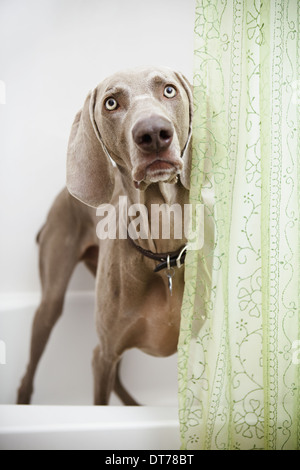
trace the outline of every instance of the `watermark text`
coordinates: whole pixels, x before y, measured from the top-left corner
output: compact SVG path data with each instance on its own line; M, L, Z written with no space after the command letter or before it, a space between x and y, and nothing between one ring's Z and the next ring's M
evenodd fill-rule
M126 196L120 196L118 205L106 204L100 205L97 209L96 214L100 219L97 225L96 230L97 235L100 240L111 239L125 239L129 237L134 240L141 239L188 240L189 250L197 250L202 248L204 243L204 206L201 204L186 204L182 205L175 203L171 205L167 204L152 204L148 207L140 203L129 205Z

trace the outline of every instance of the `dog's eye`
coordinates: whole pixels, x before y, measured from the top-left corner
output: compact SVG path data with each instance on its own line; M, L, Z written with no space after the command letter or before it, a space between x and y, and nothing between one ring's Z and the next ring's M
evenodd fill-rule
M107 110L111 111L115 110L118 106L118 102L113 98L112 97L108 98L105 102L105 106Z
M175 87L169 85L165 87L164 92L164 96L168 98L174 98L172 97L176 96L177 92L175 88Z

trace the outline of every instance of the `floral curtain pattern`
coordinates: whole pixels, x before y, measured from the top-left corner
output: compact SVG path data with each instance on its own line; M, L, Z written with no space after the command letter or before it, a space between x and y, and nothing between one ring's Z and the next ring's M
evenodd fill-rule
M186 258L185 288L178 353L179 385L179 414L183 449L300 449L300 185L300 0L196 0L194 70L193 155L190 202L204 204L204 247L198 251L189 251Z

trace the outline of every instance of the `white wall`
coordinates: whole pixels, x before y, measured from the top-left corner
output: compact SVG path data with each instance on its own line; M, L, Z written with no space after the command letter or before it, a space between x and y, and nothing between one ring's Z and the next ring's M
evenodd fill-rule
M108 75L120 69L144 64L165 65L179 70L192 80L193 52L194 0L70 0L0 0L0 77L1 89L0 114L0 293L28 292L39 291L39 286L35 237L56 194L64 186L66 149L70 128L75 114L81 107L88 91ZM92 279L83 267L78 269L71 283L71 289L90 289L93 285ZM5 104L3 104L3 84L6 90Z

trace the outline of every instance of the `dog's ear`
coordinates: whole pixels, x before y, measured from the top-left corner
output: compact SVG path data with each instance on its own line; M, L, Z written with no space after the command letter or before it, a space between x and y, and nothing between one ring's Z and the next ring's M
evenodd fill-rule
M114 169L101 138L94 116L95 107L97 95L97 88L88 95L88 96L81 111L77 114L73 123L68 145L67 158L67 187L71 195L88 205L97 208L100 204L109 202L111 198L114 187Z
M183 167L182 171L180 175L181 182L185 188L189 190L190 188L191 167L192 163L192 130L193 108L193 88L186 77L180 73L176 73L177 77L184 89L187 95L189 103L189 128L187 141L182 155L183 163Z

